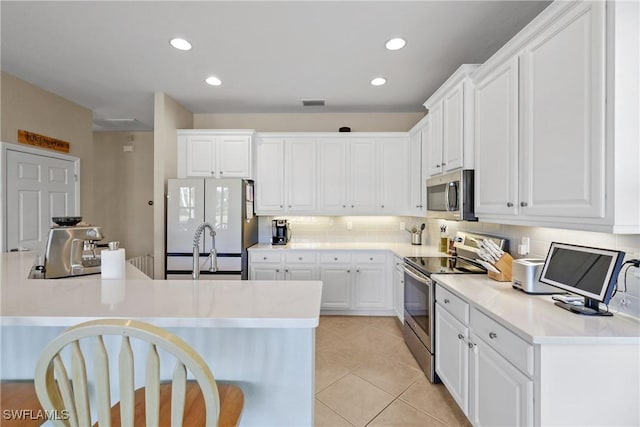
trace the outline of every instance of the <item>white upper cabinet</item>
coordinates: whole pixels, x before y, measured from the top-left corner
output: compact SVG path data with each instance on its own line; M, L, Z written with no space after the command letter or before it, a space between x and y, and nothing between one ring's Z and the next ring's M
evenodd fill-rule
M251 150L253 131L235 130L185 130L177 131L178 139L178 165L177 172L178 178L195 177L234 178L251 178Z
M348 140L340 138L332 139L318 139L318 211L322 213L326 212L333 213L348 213L348 196L347 173L348 167L347 162L348 146Z
M638 79L640 56L640 5L636 2L600 2L578 1L553 3L473 74L475 93L476 213L481 221L566 228L619 233L640 233L640 174L636 159L640 157L638 122Z
M257 213L261 211L270 212L284 212L285 204L285 177L284 166L285 162L284 155L284 140L280 139L260 138L256 144L256 174L255 193L256 203L255 208Z
M256 213L265 214L273 214L305 212L313 212L316 207L316 141L312 139L288 139L276 137L272 138L261 138L256 144Z
M290 140L285 140L285 163L286 207L288 212L311 212L315 210L316 206L316 181L317 177L316 164L316 141L312 139Z
M410 132L409 162L409 214L413 216L426 216L426 189L425 182L427 175L426 169L428 164L427 148L428 138L428 133L430 130L430 116L426 115Z
M381 213L388 212L393 213L406 212L408 207L409 189L408 183L409 177L409 168L407 168L407 160L409 157L409 141L405 138L388 138L377 141L380 163L377 207ZM404 209L399 210L399 207Z
M590 217L597 218L604 217L605 152L605 2L584 2L559 17L527 44L521 58L522 106L521 151L521 175L519 203L523 214L530 216Z
M473 88L470 77L471 73L477 69L478 65L466 64L460 66L438 90L423 104L429 111L431 118L428 151L428 174L432 176L459 169L473 169Z
M490 72L475 84L475 151L476 155L475 184L476 215L488 214L515 214L518 210L518 194L517 190L518 176L518 58L513 58Z
M354 139L350 141L349 147L349 194L351 211L348 213L367 213L375 211L377 206L376 199L377 185L376 175L379 171L376 170L376 144L374 139L364 138L366 139Z

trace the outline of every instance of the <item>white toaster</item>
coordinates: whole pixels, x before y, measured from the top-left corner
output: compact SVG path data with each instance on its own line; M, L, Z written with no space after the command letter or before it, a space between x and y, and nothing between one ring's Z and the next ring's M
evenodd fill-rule
M562 289L542 283L539 280L545 260L529 258L530 259L514 259L512 265L512 286L529 294L543 294L566 293Z

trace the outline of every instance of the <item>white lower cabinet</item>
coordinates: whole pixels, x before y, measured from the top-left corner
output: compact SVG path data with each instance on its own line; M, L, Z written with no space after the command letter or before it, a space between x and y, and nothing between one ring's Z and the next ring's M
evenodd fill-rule
M517 369L508 361L476 335L472 333L471 340L473 347L471 352L469 384L470 388L469 417L474 426L528 426L533 425L533 381Z
M403 259L399 257L394 257L393 284L393 305L396 316L400 321L402 323L404 323L404 278Z
M446 386L451 395L466 415L468 414L469 352L467 344L468 332L468 328L456 319L437 303L436 305L435 347L437 352L436 359L436 371L442 381Z
M435 331L436 371L449 392L474 426L530 426L534 424L534 386L533 347L500 324L438 284L436 290L436 322Z
M321 280L323 284L321 310L348 312L358 312L358 314L376 313L393 314L393 288L390 255L384 252L352 251L302 251L278 249L276 254L274 250L250 250L249 255L249 280Z

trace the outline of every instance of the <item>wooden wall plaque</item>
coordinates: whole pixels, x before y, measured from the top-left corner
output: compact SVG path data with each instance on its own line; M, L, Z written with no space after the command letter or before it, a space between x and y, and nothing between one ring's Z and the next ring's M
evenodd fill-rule
M54 150L66 153L70 152L69 151L70 145L68 142L54 138L45 136L19 129L18 132L18 142L30 145Z

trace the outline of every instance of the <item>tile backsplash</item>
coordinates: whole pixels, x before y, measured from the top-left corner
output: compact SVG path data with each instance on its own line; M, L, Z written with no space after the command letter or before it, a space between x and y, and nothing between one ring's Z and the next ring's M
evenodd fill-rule
M466 231L497 235L509 239L510 251L515 258L526 257L545 258L552 241L619 250L626 252L625 260L640 259L640 235L620 235L536 227L516 226L478 222L460 222L440 220L426 220L425 218L389 216L385 217L367 216L338 217L318 216L307 217L287 217L291 226L292 242L377 242L410 243L410 234L399 227L403 224L410 229L425 222L426 228L423 234L423 245L436 247L439 242L441 225L447 225L447 234L451 235L458 231ZM640 269L626 266L622 270L618 282L619 290L610 303L610 310L623 312L640 318ZM271 221L275 217L261 216L259 220L259 242L270 243L271 235ZM528 255L517 255L517 249L523 237L530 237L530 250Z

